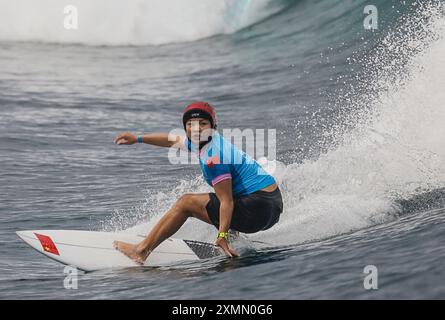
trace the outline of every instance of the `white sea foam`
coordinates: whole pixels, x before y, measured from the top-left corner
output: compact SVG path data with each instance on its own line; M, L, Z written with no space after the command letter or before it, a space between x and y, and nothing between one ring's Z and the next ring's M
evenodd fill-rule
M78 43L92 45L129 45L162 44L176 42L192 41L220 34L232 33L265 18L281 9L279 5L270 5L271 0L186 0L74 0L67 2L56 0L0 0L0 40L53 42L58 43ZM78 20L78 30L65 29L64 20L67 15L63 8L69 4L77 8Z

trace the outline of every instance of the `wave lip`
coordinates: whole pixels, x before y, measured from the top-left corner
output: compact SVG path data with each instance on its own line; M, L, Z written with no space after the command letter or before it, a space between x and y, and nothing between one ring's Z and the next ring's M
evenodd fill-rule
M283 4L271 5L272 0L186 0L130 0L126 1L116 0L72 0L69 5L77 9L78 26L76 30L64 28L65 18L69 17L72 11L64 12L66 4L56 0L17 0L13 1L5 0L0 0L0 41L31 41L57 43L79 43L89 45L157 45L178 42L192 41L209 37L220 34L227 34L235 32L259 21L275 13L283 8Z

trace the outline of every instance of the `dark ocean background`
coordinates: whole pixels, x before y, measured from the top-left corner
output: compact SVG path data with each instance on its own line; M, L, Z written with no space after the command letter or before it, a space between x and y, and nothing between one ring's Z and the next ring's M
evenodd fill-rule
M445 299L445 124L445 1L280 0L100 1L69 1L79 7L79 30L63 30L63 6L57 1L0 0L0 299L410 299ZM181 128L181 113L186 104L195 100L208 100L217 110L221 128L277 130L275 176L282 190L285 208L280 222L268 231L244 237L233 245L243 254L237 259L218 258L157 268L137 268L98 271L79 275L78 290L65 290L63 266L37 253L18 238L14 231L38 229L70 229L146 233L182 193L212 191L203 183L198 165L172 165L168 160L168 150L145 145L115 146L112 138L121 131L156 132ZM215 236L215 229L190 219L176 237L212 242ZM378 8L378 30L364 29L364 7L371 4ZM372 265L378 269L378 290L364 289L365 267Z

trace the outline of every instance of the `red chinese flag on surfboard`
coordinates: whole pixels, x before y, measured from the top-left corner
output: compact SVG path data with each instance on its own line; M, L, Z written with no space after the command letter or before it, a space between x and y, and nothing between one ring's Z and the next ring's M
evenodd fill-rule
M60 255L56 246L50 237L48 236L35 233L36 236L40 242L42 246L44 251L47 252L57 255Z

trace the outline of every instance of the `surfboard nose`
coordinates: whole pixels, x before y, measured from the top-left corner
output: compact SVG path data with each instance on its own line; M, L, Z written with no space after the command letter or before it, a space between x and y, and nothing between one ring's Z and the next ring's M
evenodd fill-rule
M20 231L16 231L17 236L23 241L31 246L35 248L37 247L36 243L37 239L35 232L36 231L30 230L24 230Z
M24 231L16 231L17 236L21 238L22 240L26 240L23 238L31 238L29 237L35 238L35 236L34 236L32 231L26 230Z
M36 248L36 244L33 242L36 242L36 237L33 231L29 230L25 230L21 231L16 231L17 236L23 241L34 248Z
M39 240L39 234L43 232L44 234L45 230L40 231L38 230L23 230L21 231L16 231L17 236L26 243L32 246L32 247L36 247L35 242L38 242Z

